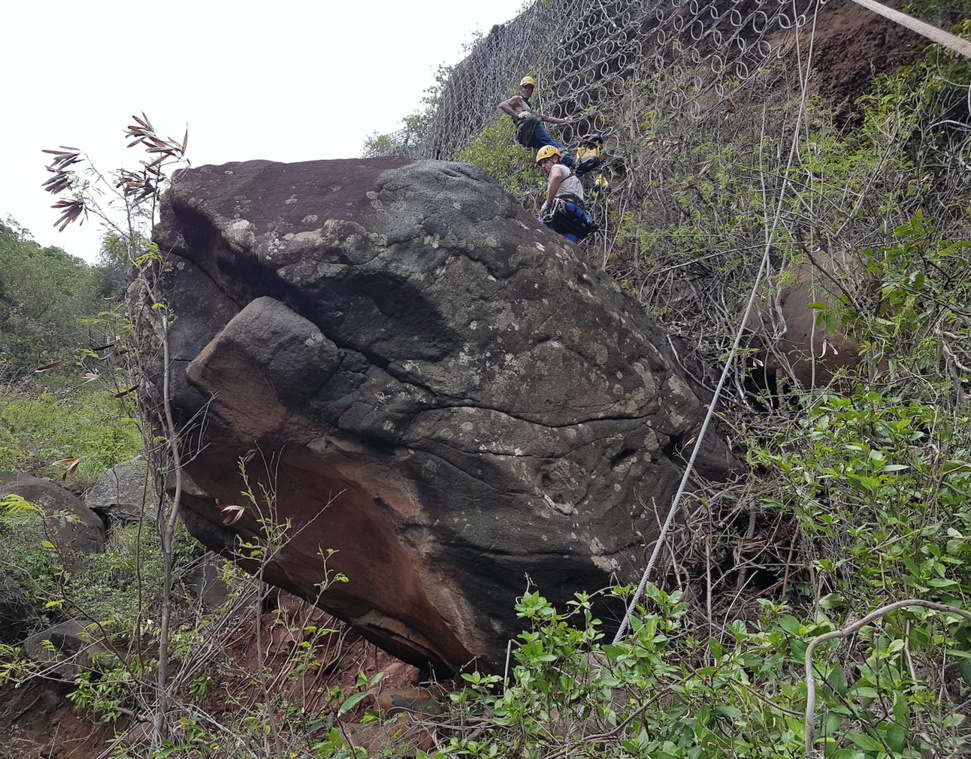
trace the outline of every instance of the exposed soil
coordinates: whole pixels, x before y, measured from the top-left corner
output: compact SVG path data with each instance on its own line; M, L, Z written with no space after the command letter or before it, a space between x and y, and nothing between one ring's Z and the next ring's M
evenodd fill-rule
M814 68L819 75L815 80L815 91L841 115L848 115L856 99L866 92L873 75L893 71L916 60L929 43L923 37L879 16L849 0L830 0L820 11L813 37L813 54ZM808 46L811 21L800 30L803 47ZM887 5L900 5L892 2Z
M305 713L322 718L338 709L344 696L334 696L334 687L346 696L360 691L356 684L359 672L369 679L380 672L385 675L378 685L344 720L354 723L381 693L406 689L418 682L419 670L376 648L335 619L287 593L274 594L275 608L261 615L265 671L274 678L272 693L288 690ZM129 732L133 756L140 756L138 738L148 734L148 724L143 727L124 714L113 724L99 721L90 710L75 706L68 697L74 685L57 679L35 678L18 687L11 685L0 688L0 729L5 737L0 743L0 759L92 759L105 756L117 734ZM247 710L256 711L264 696L259 683L260 664L254 620L237 628L227 646L205 668L217 682L201 706L215 721L227 724ZM302 676L294 668L293 652L313 639L304 632L309 625L336 631L314 641L319 649L314 658L319 663ZM274 680L282 671L290 676Z

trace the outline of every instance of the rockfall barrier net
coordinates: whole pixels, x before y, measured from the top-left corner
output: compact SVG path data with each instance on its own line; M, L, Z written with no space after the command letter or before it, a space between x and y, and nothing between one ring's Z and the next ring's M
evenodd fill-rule
M755 78L793 44L792 31L808 22L806 3L775 0L731 0L709 3L697 0L601 2L597 0L538 0L513 21L494 27L453 71L441 94L439 108L426 134L418 135L404 129L387 136L377 153L453 160L473 135L498 118L497 104L514 94L521 76L532 75L538 80L533 106L543 114L576 120L555 130L557 140L573 146L581 135L595 131L608 136L618 127L597 108L608 103L614 111L636 92L638 111L663 109L665 113L689 121L717 117L719 109L732 109L731 92Z
M942 74L928 89L926 80L893 92L885 123L862 124L852 100L865 91L877 65L885 72L923 57L924 40L844 0L603 0L537 0L513 21L494 27L452 71L440 93L438 109L422 129L387 135L369 153L423 158L475 160L525 205L536 210L546 184L533 165L533 153L515 144L511 120L497 105L514 94L523 75L536 77L533 110L570 122L549 127L552 136L572 151L586 133L602 134L609 192L595 195L592 174L584 179L600 231L581 244L589 263L607 269L673 330L689 337L700 354L718 356L724 347L717 336L733 323L768 238L772 238L774 274L780 280L793 261L810 259L827 271L812 280L830 286L864 265L865 251L893 241L894 229L922 210L944 226L961 224L971 199L969 87Z

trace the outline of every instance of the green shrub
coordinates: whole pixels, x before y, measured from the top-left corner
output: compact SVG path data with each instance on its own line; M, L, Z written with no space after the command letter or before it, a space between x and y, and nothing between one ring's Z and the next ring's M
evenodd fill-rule
M763 614L752 623L737 621L716 629L692 622L691 605L677 592L669 594L648 584L645 605L631 621L631 635L616 644L603 644L599 621L591 615L590 598L578 596L570 613L561 614L536 593L526 593L516 610L533 628L521 634L509 678L465 674L466 687L452 694L452 722L481 724L475 737L454 737L444 754L474 757L642 757L646 759L803 758L806 698L804 659L810 640L837 627L821 610L813 620L801 621L779 606L765 601ZM955 652L955 619L915 607L898 611L885 622L863 629L851 655L852 666L843 663L837 640L819 646L814 670L821 690L814 716L816 745L836 759L884 759L922 756L921 752L942 752L966 745L959 729L965 716L938 709L938 683L919 681L912 660L943 648Z
M123 399L115 398L113 390L96 381L78 386L79 380L62 380L59 389L49 388L36 391L21 387L10 391L0 399L0 469L16 471L42 476L61 477L74 463L70 483L78 489L91 485L105 472L116 464L132 459L141 452L142 446L137 425L131 417ZM59 466L54 463L66 460L66 464Z
M534 195L546 186L546 180L535 164L535 153L521 146L516 142L514 127L509 117L503 117L481 130L457 156L457 160L474 164L482 169L498 182L507 191L521 201Z

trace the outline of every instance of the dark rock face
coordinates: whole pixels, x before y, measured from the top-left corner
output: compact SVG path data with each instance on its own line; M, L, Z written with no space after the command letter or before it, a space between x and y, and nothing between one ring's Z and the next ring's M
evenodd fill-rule
M640 576L643 541L657 534L656 508L665 511L680 479L680 440L697 425L704 411L673 362L663 333L609 280L580 262L572 245L539 225L480 170L464 164L383 159L280 164L259 161L196 169L180 175L168 195L155 239L174 258L167 282L175 320L172 332L176 413L193 443L184 513L190 531L213 549L229 554L236 538L260 533L258 509L242 500L238 458L248 455L247 475L271 487L259 510L289 524L284 544L265 568L265 579L317 603L404 660L459 669L475 660L494 666L518 628L513 606L530 581L553 601ZM715 444L702 460L708 474L723 473L728 465L725 449ZM223 504L246 505L244 516L230 527L223 524ZM335 570L348 576L320 594L318 585Z
M0 472L0 499L14 494L28 501L40 511L36 518L25 517L0 533L0 553L6 560L0 571L0 642L13 643L20 641L30 630L31 622L38 618L42 610L39 603L26 592L23 581L24 568L17 562L18 551L24 547L39 548L43 541L49 541L56 545L58 553L69 569L83 554L103 552L105 544L105 527L101 519L72 493L52 482L24 474Z
M98 553L104 550L105 540L105 526L101 519L76 496L53 482L28 475L13 473L0 473L0 496L18 495L42 510L47 524L44 539L54 541L61 551L78 554Z

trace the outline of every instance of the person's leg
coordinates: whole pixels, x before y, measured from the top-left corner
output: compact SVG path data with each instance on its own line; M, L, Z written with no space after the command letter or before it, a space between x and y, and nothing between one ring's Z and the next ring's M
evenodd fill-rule
M567 239L575 243L579 242L578 237L574 235L560 231L550 223L546 221L542 221L543 225L555 232L562 235Z
M532 139L530 145L533 149L538 149L544 146L549 145L556 147L561 152L561 162L570 169L574 166L574 157L566 151L563 145L553 139L546 128L544 124L539 124L536 128Z

